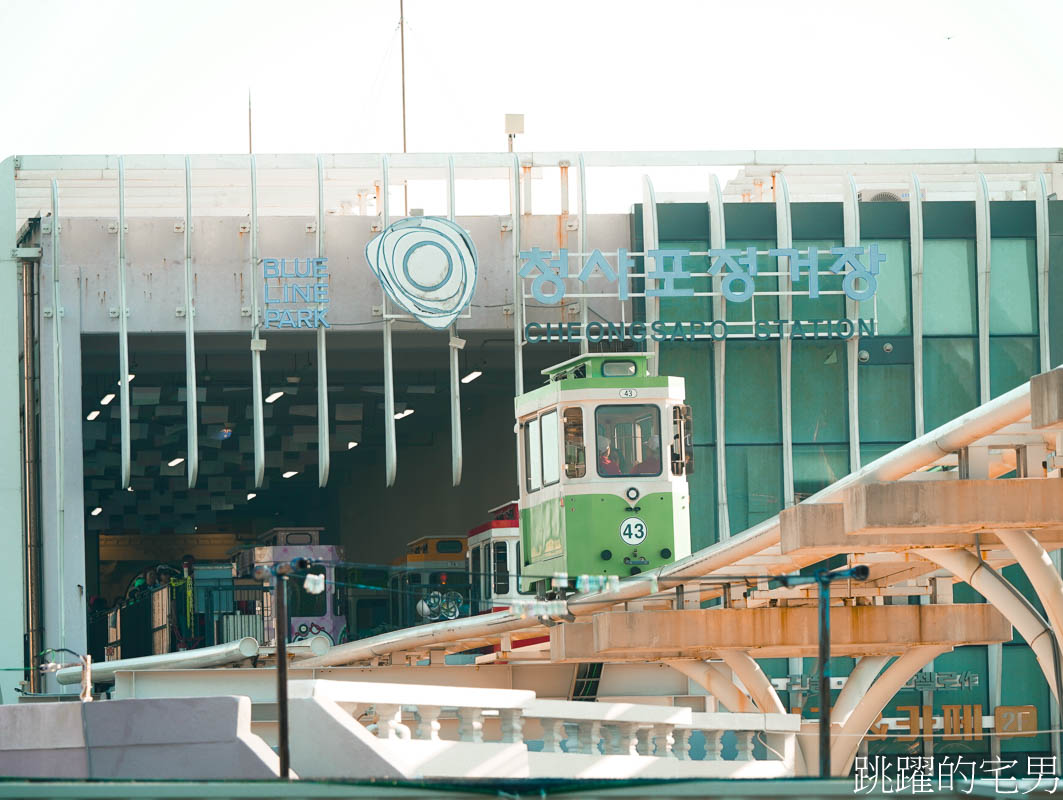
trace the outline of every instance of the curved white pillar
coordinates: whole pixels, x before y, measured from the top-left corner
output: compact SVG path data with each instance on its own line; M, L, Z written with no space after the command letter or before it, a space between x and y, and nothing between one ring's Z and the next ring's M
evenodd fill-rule
M779 698L778 694L757 662L744 651L722 651L719 656L732 670L741 681L760 710L765 713L774 713L787 714L787 710Z
M762 711L751 698L741 691L733 682L729 676L713 664L704 661L676 660L665 662L670 666L698 684L725 706L730 711L736 713L742 712L755 713Z
M1052 694L1056 695L1056 688L1051 631L1039 617L1033 613L1015 597L1000 576L990 570L985 569L979 559L965 549L921 549L913 551L924 558L938 564L979 592L1013 624L1032 649L1045 676Z
M1048 554L1038 541L1029 532L1022 530L999 530L995 532L1000 540L1015 557L1033 586L1044 607L1049 621L1058 640L1063 642L1063 579L1056 570Z

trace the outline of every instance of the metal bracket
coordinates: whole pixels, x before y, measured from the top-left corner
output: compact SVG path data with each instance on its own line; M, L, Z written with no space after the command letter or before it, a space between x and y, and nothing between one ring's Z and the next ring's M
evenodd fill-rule
M570 231L574 231L578 230L579 226L579 221L577 217L569 217L566 221L566 230Z
M315 222L305 224L305 232L309 234L317 232L317 226Z
M382 221L379 214L371 225L371 232L380 232L383 228Z
M375 317L383 317L383 307L380 305L374 305L371 309L371 315Z
M251 308L247 306L242 306L240 312L240 316L243 318L249 318L251 315Z
M241 223L239 227L239 233L246 233L250 232L250 223Z
M185 306L178 306L175 310L175 316L179 318L184 318L186 314ZM196 310L194 306L191 310L191 314L193 318L196 316Z
M109 222L107 229L108 233L117 234L118 232L118 222ZM128 234L128 224L124 224L123 231Z
M42 253L41 247L22 247L12 248L11 253L11 258L19 260L28 260L35 261L40 260Z
M115 319L119 318L119 309L116 307L109 307L109 317ZM129 317L130 313L128 307L125 311L125 316Z
M42 316L47 319L51 319L54 315L54 311L52 307L47 307L42 310ZM60 306L59 311L59 317L65 317L65 308Z
M513 230L513 221L511 217L501 217L499 221L500 223L500 231L505 232L509 232Z
M502 314L505 316L510 316L514 314L514 309L512 305L503 305L502 308Z
M52 222L49 220L44 220L41 224L41 234L50 234L52 231Z
M250 344L250 351L265 352L267 349L267 340L260 338L252 338Z
M460 350L464 349L467 340L451 336L449 342L449 346L456 349Z

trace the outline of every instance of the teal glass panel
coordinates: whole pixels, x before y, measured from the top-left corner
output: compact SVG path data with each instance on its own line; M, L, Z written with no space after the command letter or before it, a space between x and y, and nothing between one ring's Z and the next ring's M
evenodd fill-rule
M933 662L934 690L932 696L932 708L934 716L943 717L947 707L952 721L957 716L961 719L967 706L973 714L976 706L980 706L982 715L993 715L989 703L989 685L986 647L977 646L963 646L936 657ZM961 723L952 729L960 728L961 735L948 738L941 736L934 739L934 754L955 756L987 755L991 749L989 731L983 732L980 739L963 740ZM923 705L921 699L911 705Z
M1036 243L1034 239L1016 238L1012 239L995 239L991 240L989 308L989 334L1037 334L1037 316Z
M680 377L685 379L686 402L691 406L694 425L693 432L695 444L712 444L715 440L713 343L708 340L699 340L692 342L660 342L658 373L663 376Z
M923 341L924 349L924 412L925 427L928 432L977 406L979 401L979 385L977 355L977 341L972 338L928 338Z
M1050 705L1050 691L1046 680L1033 652L1026 646L1005 645L1001 651L1002 674L1007 678L1001 681L1001 706L1035 706L1037 715L1035 730L1045 730L1051 728ZM1000 738L1001 753L1015 753L1020 759L1019 774L1025 773L1026 762L1025 755L1033 753L1051 753L1051 743L1049 734L1037 734L1032 737L1010 738ZM1009 728L1013 730L1018 721L1012 717L1003 717L1002 732ZM1042 781L1041 788L1051 788L1053 781ZM1028 726L1033 720L1027 720Z
M798 503L849 473L849 452L847 444L827 444L825 445L794 445L793 450L793 459L795 498Z
M810 341L794 340L792 344L792 381L792 433L794 443L829 442L848 442L848 413L846 359L846 345L839 341Z
M893 451L907 442L894 442L890 443L884 443L862 444L860 448L861 462L861 466L866 466L881 457Z
M911 291L910 246L908 240L878 240L861 242L866 248L873 242L886 258L877 277L877 289L874 298L859 304L859 317L865 319L871 319L877 311L878 335L911 334Z
M976 272L975 243L969 239L928 239L924 243L923 315L925 335L972 335L977 333Z
M695 445L694 450L695 470L688 478L688 486L690 494L690 527L692 552L718 542L717 521L716 464L715 447L710 445Z
M665 321L678 321L687 322L695 320L708 321L713 319L711 297L688 296L671 298L665 297L660 298L660 320ZM692 289L696 293L703 293L711 291L711 277L692 277L674 280L674 288L678 290ZM659 249L684 249L693 252L704 252L708 250L708 241L688 240L662 242ZM708 256L691 256L684 257L681 266L685 273L706 273L709 268ZM674 259L666 259L663 269L667 271L674 270L677 265L673 264ZM654 269L654 262L650 260L650 270ZM662 284L658 280L656 287L661 288Z
M908 364L865 364L858 367L859 415L859 429L861 442L909 441L915 436L913 367Z
M726 448L728 509L732 536L778 513L782 507L782 449L780 445L728 446Z
M817 247L819 252L819 298L813 299L808 296L809 280L803 269L800 280L793 282L792 288L795 293L792 298L792 319L799 320L830 319L840 319L845 317L845 297L842 293L842 283L844 276L831 273L830 268L837 257L830 253L831 248L841 246L842 241L824 240L794 240L794 248L803 253L810 247ZM785 269L790 269L788 264L784 259ZM827 292L837 292L840 294L827 294Z
M750 300L740 303L725 301L725 319L729 322L747 322L752 320L754 313L757 320L776 320L779 315L778 311L779 307L777 295L755 296ZM754 280L755 292L778 292L778 278L773 275L764 275L760 273L777 271L777 259L758 254L757 261L758 276ZM735 241L727 240L727 248L743 250L749 247L755 247L759 253L765 253L776 245L774 240L745 240ZM751 327L742 325L741 332L752 331Z
M1029 380L1032 375L1039 373L1039 350L1037 337L990 337L990 388L992 397L996 397Z
M736 341L727 342L726 349L725 417L727 443L744 444L781 442L779 355L778 341Z

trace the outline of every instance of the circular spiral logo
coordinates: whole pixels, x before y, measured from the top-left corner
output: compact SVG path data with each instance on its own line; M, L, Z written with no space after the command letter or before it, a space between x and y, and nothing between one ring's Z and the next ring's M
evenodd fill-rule
M396 221L370 240L366 247L366 259L387 295L394 303L428 327L438 330L446 330L472 300L477 276L477 256L475 246L466 231L449 219L438 217L413 217Z

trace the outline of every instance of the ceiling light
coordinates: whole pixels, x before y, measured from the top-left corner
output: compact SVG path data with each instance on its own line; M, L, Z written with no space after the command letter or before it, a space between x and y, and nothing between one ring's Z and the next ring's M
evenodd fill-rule
M282 397L284 393L283 391L275 391L266 398L265 401L267 403L272 403Z
M474 370L462 378L461 379L461 383L466 384L470 383L475 380L482 375L482 371Z
M115 397L115 393L107 393L101 400L101 405L107 406Z
M135 378L135 374L131 373L129 374L128 375L128 379L130 383ZM117 382L117 385L121 386L121 381L120 378Z
M134 491L133 487L130 486L129 488L128 486L126 490L129 492L133 492Z
M184 457L177 457L168 462L168 467L176 467L184 461Z
M349 450L354 448L358 446L358 442L356 441L349 441L347 445L347 449Z
M92 510L91 515L94 516L98 516L101 512L102 514L102 507L97 507Z
M246 499L249 501L253 499L257 496L257 494L253 492L249 492L251 493L248 493Z
M401 419L413 414L415 409L409 409L409 408L401 412L399 412L394 415L395 419Z
M86 419L90 421L95 420L99 416L100 412L98 409L92 411L87 415Z
M298 474L298 472L296 471L286 471L288 472L284 472L282 477L286 479L290 478Z

